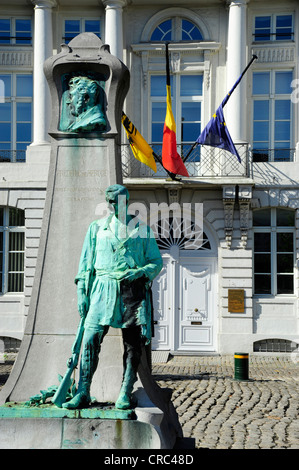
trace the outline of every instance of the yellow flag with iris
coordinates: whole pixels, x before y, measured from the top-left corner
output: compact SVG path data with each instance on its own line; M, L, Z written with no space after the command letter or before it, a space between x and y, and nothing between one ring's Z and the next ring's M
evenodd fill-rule
M155 172L157 171L156 163L154 158L153 151L149 145L143 137L129 119L123 111L122 116L122 123L124 127L133 153L135 158L141 162L148 166Z

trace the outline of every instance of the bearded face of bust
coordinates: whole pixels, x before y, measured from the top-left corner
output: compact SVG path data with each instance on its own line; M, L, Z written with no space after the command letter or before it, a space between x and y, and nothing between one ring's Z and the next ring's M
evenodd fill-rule
M77 77L70 80L69 85L69 89L70 99L69 103L71 107L71 115L78 116L89 109L95 106L98 96L99 92L98 85L95 81L87 78L81 77Z

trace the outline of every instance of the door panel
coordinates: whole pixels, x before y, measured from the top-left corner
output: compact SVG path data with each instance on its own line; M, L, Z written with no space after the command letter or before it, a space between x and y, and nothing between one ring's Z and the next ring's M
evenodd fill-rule
M214 285L213 281L214 269L214 261L210 258L205 259L200 257L189 259L181 257L180 260L179 279L180 293L178 303L180 329L177 333L176 344L178 350L210 351L214 350L213 337L213 331L214 311L212 294Z
M172 289L167 289L171 281L171 274L170 270L171 266L168 255L167 257L163 257L163 267L153 284L153 294L154 316L154 336L152 339L152 348L155 350L170 350L172 347L172 316L171 314L172 310L170 301L171 299L171 293Z
M182 291L182 310L181 321L187 320L193 320L193 321L205 319L206 320L208 316L208 311L209 293L211 289L211 271L209 267L204 267L203 271L194 271L195 268L191 266L186 267L181 267Z
M216 273L216 259L211 257L202 257L198 251L191 257L183 256L184 251L182 249L178 257L164 256L164 266L159 276L154 282L153 288L155 319L157 323L155 327L155 336L152 342L153 349L181 351L216 351L215 339L216 325L216 283L215 279Z

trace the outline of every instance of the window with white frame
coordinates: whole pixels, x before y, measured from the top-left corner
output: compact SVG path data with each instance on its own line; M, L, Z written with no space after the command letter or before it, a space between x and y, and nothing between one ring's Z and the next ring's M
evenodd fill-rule
M24 288L24 262L25 240L25 216L23 210L11 207L0 207L0 294L23 292Z
M100 38L100 20L95 19L81 18L76 18L72 19L64 19L64 30L63 39L66 44L77 35L83 32L91 32L95 34Z
M33 79L32 74L10 73L0 73L1 90L3 91L3 95L0 100L0 161L21 162L25 161L25 154L27 146L32 142L32 110L33 88Z
M254 41L270 41L293 40L294 35L293 26L293 14L273 14L271 15L256 16L254 26Z
M186 19L175 17L163 21L155 28L151 36L151 41L190 41L194 40L198 41L203 39L202 33L196 25L192 22Z
M265 209L260 209L253 212L254 246L254 294L260 294L273 295L286 294L290 295L294 293L295 243L295 211L287 209L277 208L269 208Z
M272 71L253 72L253 89L252 93L253 103L253 161L292 161L294 152L292 148L293 144L292 139L292 104L291 99L293 72L290 70L272 70Z
M177 142L181 147L181 153L183 157L186 154L199 136L201 128L203 95L203 74L182 74L171 75L172 109L176 123L176 132ZM166 112L166 76L165 75L152 75L150 79L151 123L151 142L156 153L161 154L163 135L163 130Z
M32 22L31 18L27 18L0 18L0 45L32 45Z

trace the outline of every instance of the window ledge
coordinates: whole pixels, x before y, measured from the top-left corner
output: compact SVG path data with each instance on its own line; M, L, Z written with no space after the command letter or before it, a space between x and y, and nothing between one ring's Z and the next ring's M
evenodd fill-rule
M273 40L257 41L253 40L252 43L252 44L256 46L261 45L264 47L266 45L272 46L275 45L281 44L285 45L288 44L292 45L295 44L295 40L293 39L289 40L289 39L285 40Z
M265 303L274 303L272 302L284 304L288 298L290 302L296 301L297 297L295 294L281 294L277 295L265 294L264 295L260 294L253 294L253 300L257 301L261 301Z
M212 41L195 41L193 42L186 41L182 42L169 42L169 52L182 52L203 51L207 50L212 51L219 51L221 47L221 43ZM145 42L131 45L132 51L138 54L142 52L153 52L158 54L165 53L165 42Z
M7 292L7 293L0 294L0 303L2 302L13 301L11 302L18 301L19 301L23 299L25 295L24 292L16 293Z

